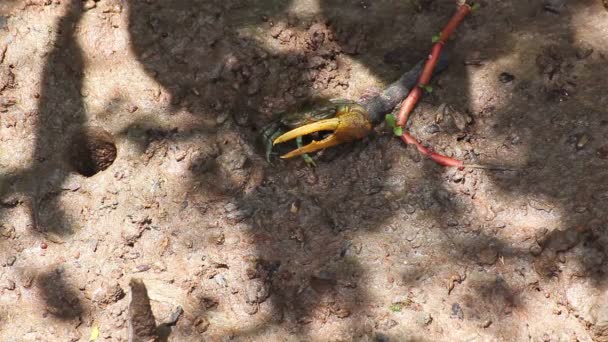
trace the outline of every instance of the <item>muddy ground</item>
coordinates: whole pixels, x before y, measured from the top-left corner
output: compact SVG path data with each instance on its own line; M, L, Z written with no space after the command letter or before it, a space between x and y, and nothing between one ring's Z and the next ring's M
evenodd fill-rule
M86 341L99 330L97 340L126 341L130 278L144 279L158 324L170 322L183 310L167 338L171 341L608 341L608 70L608 13L600 1L481 1L481 8L464 22L446 48L452 62L413 114L409 127L414 135L440 152L474 163L501 164L512 171L443 169L392 137L383 124L368 139L315 154L316 168L309 168L299 159L267 163L258 139L260 129L277 118L276 113L311 98L360 98L376 92L427 55L431 39L456 9L454 1L434 0L393 1L295 0L258 1L226 0L171 1L151 0L2 0L0 9L0 340L4 341Z

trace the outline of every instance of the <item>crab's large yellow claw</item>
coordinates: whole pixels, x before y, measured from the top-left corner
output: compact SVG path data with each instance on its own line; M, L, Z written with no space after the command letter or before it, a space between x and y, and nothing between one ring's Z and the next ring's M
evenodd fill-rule
M278 137L273 141L273 145L285 142L291 140L296 139L297 137L321 131L335 131L339 126L340 122L340 118L331 118L322 120L299 127L291 130Z
M313 141L309 144L285 154L280 158L290 158L304 154L317 151L343 143L361 139L369 134L372 130L372 125L367 112L364 108L358 105L353 104L349 105L340 106L336 113L336 117L322 120L296 128L280 136L274 140L273 144L276 144L291 140L301 136L321 131L333 131L333 133L319 141Z

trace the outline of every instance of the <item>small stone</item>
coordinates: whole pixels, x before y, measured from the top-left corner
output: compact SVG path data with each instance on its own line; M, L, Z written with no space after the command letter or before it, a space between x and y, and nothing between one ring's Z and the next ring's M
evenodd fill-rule
M217 124L221 124L225 122L228 118L229 117L228 114L224 113L222 113L216 117L216 122Z
M472 118L471 118L467 115L464 114L449 107L446 107L446 111L450 114L453 120L454 124L458 129L459 131L463 131L465 130L468 123L472 122Z
M167 269L166 265L162 262L160 261L158 261L153 264L153 270L157 273L165 272Z
M482 327L484 328L488 328L492 323L492 320L488 319L487 319L482 323Z
M452 312L451 316L452 318L456 318L460 320L462 320L464 319L464 315L463 311L461 307L458 303L453 303L451 307L451 312Z
M133 113L138 110L138 106L134 105L135 104L130 104L127 109L127 110L129 113Z
M464 177L462 172L456 171L451 177L453 182L458 183L462 181Z
M20 280L21 285L25 288L31 288L35 280L36 276L36 275L33 271L29 270L24 270L21 275Z
M542 248L540 245L536 244L535 244L530 247L530 253L535 256L537 256L541 254L543 249Z
M350 311L347 309L343 308L339 308L334 311L334 312L338 318L345 318L349 316L350 316ZM395 324L396 326L396 321ZM391 326L392 327L395 325Z
M43 242L41 242L40 247L42 249L47 249L48 246L47 243Z
M539 242L539 243L543 241L544 238L547 234L549 230L545 227L541 227L535 231L535 241Z
M576 54L577 58L581 60L585 59L591 55L594 51L595 50L591 47L586 46L578 49L577 50Z
M411 215L415 213L416 209L416 207L410 204L406 204L404 207L405 210L407 214Z
M96 2L92 0L87 0L83 5L83 9L86 11L90 10L96 7Z
M184 160L188 153L188 151L186 150L180 150L175 153L175 160L179 162L180 161Z
M297 214L299 211L300 206L299 201L293 201L290 207L290 212L293 214Z
M432 124L425 127L425 132L429 134L435 134L439 132L440 132L440 127L436 124Z
M579 150L583 149L587 144L590 140L588 135L586 134L582 134L577 140L576 144L576 148Z
M374 341L377 342L388 342L392 340L386 335L380 332L376 332L375 334Z
M150 265L144 264L142 264L135 267L134 272L144 272L149 270L150 269Z
M225 242L225 235L222 233L220 233L213 237L213 242L217 245L223 245Z
M587 207L583 206L576 206L574 209L575 212L578 213L583 213L587 211Z
M249 315L254 315L258 312L259 308L259 304L255 303L253 304L249 304L244 306L243 308L246 314L247 313Z
M515 78L515 76L509 73L505 72L504 72L500 74L499 78L500 82L504 83L508 83L512 82Z
M427 312L422 312L416 315L416 322L421 326L426 326L430 324L431 323L433 319L431 315Z
M16 287L16 286L15 282L9 279L8 279L3 283L2 288L10 291L14 290Z
M114 303L125 297L125 293L118 283L114 283L112 284L104 284L94 292L93 297L93 301L101 305L108 305Z
M218 274L213 277L213 278L216 283L221 287L227 287L227 281L225 277L221 274Z
M183 315L184 311L182 307L181 306L177 306L171 313L167 321L164 322L164 324L169 325L171 326L176 324L181 316Z
M205 317L201 316L196 319L193 324L197 333L201 334L207 331L208 328L210 324L208 320Z
M114 269L110 272L110 277L117 280L121 278L124 274L122 270L118 268Z
M230 235L225 239L225 243L228 245L235 245L239 243L240 241L240 237L237 235Z
M16 257L14 256L10 256L8 257L6 262L7 266L13 266L13 265L16 261Z
M262 303L269 297L270 293L270 289L269 285L259 279L251 279L246 285L244 295L245 293L245 299L247 303L251 305L254 304L258 304Z
M556 14L560 14L564 7L565 0L544 0L543 3L543 9L548 12L550 12Z
M548 213L552 211L553 207L553 205L547 201L543 199L539 198L531 198L529 201L529 205L533 208L537 210L544 211Z

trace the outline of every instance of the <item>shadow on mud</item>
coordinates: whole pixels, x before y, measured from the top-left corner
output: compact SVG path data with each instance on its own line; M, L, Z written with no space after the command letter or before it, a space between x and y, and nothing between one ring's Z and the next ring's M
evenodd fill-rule
M301 163L281 164L273 169L262 165L261 157L241 154L239 162L196 161L192 181L235 202L238 209L252 214L246 218L252 231L273 237L257 246L259 258L281 264L276 274L288 274L284 277L269 276L263 280L275 309L281 311L273 324L296 324L316 313L318 299L300 295L298 284L308 284L308 291L319 274L328 274L328 283L346 282L366 270L339 272L334 270L348 269L344 249L359 232L380 230L397 213L412 205L436 222L431 229L445 230L444 239L431 247L452 250L445 255L466 257L456 265L475 268L482 252L529 264L544 264L538 271L549 282L560 274L558 254L580 245L573 262L583 265L584 275L601 282L605 250L597 241L605 239L601 224L607 214L587 196L585 209L576 215L562 215L560 227L538 237L537 244L521 248L500 240L496 229L475 223L475 187L466 186L460 195L444 185L453 180L435 165L408 152L410 164L420 169L413 178L396 178L390 168L405 162L394 154L405 150L398 143L376 136L364 142L326 151L319 157L321 164L315 171L301 169ZM313 19L289 14L288 2L280 1L253 10L235 2L207 3L192 11L181 3L148 5L133 1L130 10L130 30L136 52L148 73L170 91L172 105L198 113L231 117L223 128L235 130L232 143L227 141L210 158L232 153L245 145L253 146L258 128L275 118L275 112L333 86L338 94L347 81L316 83L333 72L343 70L345 55L357 60L382 79L389 81L425 54L429 39L448 19L454 8L451 2L436 2L369 4L370 8L344 1L323 1ZM447 152L471 162L502 162L521 167L518 172L466 172L467 183L490 182L506 197L515 198L533 210L539 196L563 213L571 211L569 203L586 195L574 183L602 184L604 164L594 161L595 154L566 147L572 135L567 123L581 118L575 88L599 69L604 57L588 58L578 73L568 64L586 54L575 42L573 16L589 4L570 5L557 14L539 2L518 2L487 5L465 22L449 51L453 65L426 103L436 108L444 102L471 118L457 132L442 129L435 135L420 127L431 120L429 112L411 122L413 132L433 146L443 146ZM518 306L517 294L527 286L518 283L514 289L498 279L472 289L483 302L478 303L469 297L472 313L495 305L495 319L511 314L500 308ZM468 75L518 52L520 57L507 67L515 76L496 74L497 95L482 98L483 104L473 97L480 92ZM474 144L483 140L498 140L496 155L477 156ZM254 28L268 25L279 49L267 47ZM366 302L364 289L343 290L351 303ZM390 176L411 186L409 193L391 191ZM262 172L262 180L252 191L244 192L248 178ZM394 21L405 23L397 27L384 25L389 13L399 13ZM600 112L585 114L583 126L599 120ZM524 47L520 35L536 37ZM489 303L497 290L504 301ZM563 185L564 173L571 177L570 186ZM297 325L299 334L306 331L306 325ZM499 214L501 204L491 200ZM543 254L536 261L531 251ZM494 15L508 19L493 22ZM599 137L590 141L597 145L602 141ZM586 145L587 152L600 147ZM596 91L590 97L602 96Z
M364 65L376 76L388 82L419 60L429 48L429 40L450 16L454 5L446 1L420 1L417 6L403 2L370 4L370 9L349 1L320 1L319 13L298 17L290 12L291 1L268 1L252 9L239 1L192 1L152 2L132 1L128 3L129 29L135 54L147 73L167 89L171 108L217 122L216 130L192 126L192 135L200 134L199 128L212 137L215 147L193 164L191 182L220 199L232 201L253 234L259 262L249 279L256 279L260 291L247 301L254 307L269 298L276 313L267 325L283 325L294 334L306 334L310 320L362 316L369 299L366 289L356 284L367 272L356 259L356 237L363 232L380 232L395 218L430 218L434 224L426 228L443 237L425 248L439 249L444 257L462 256L455 266L478 267L480 252L488 249L510 261L534 265L547 283L559 276L563 255L581 265L580 274L602 284L606 270L606 189L605 159L600 159L607 125L594 104L608 101L596 73L606 62L602 51L587 53L576 43L574 16L585 11L586 2L564 8L560 15L545 10L541 1L489 4L465 22L449 51L453 64L424 105L428 110L445 103L472 118L457 132L444 129L434 133L425 127L433 122L432 113L419 110L410 127L418 137L459 157L476 162L475 143L490 141L497 146L495 155L477 156L484 162L499 160L522 167L515 173L468 172L459 180L385 136L373 136L363 142L324 151L315 170L305 169L300 161L267 165L255 142L260 128L277 117L273 114L314 95L334 96L348 88L349 57ZM56 45L43 70L33 167L6 178L0 195L23 194L35 213L36 230L66 235L72 229L56 198L69 172L66 133L86 129L84 108L80 92L84 67L74 30L81 14L81 1L74 1L68 14L60 20ZM521 202L522 210L561 213L559 229L548 230L531 246L517 247L501 239L495 223L478 224L475 183L490 182L503 196ZM482 301L468 300L473 312L499 296L498 306L518 306L517 290L496 279L472 288ZM496 95L473 99L482 91L473 84L475 68L491 67L496 62L516 77L502 84L497 71ZM190 132L166 132L155 126L147 131L157 139L188 140ZM354 319L351 324L355 337L369 333L367 325ZM398 13L394 20L405 24L395 27L384 24L390 13ZM259 32L262 26L270 28L272 47ZM521 54L512 65L500 60L515 53ZM404 286L420 277L403 274ZM451 182L459 182L463 186L455 193ZM241 335L255 337L258 331L248 331ZM88 163L85 169L90 171L100 165ZM404 165L412 167L395 173L394 169ZM535 37L528 42L518 38L523 35ZM508 19L504 22L491 20L495 16ZM501 207L497 200L488 200L496 208Z

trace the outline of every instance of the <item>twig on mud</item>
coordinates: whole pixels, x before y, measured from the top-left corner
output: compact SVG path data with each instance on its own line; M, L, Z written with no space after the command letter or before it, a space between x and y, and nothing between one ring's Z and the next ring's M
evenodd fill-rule
M406 144L411 144L415 146L421 154L426 156L438 164L447 167L456 167L461 170L466 168L477 169L482 169L496 171L517 171L516 168L507 167L495 165L475 164L466 164L462 161L454 158L439 154L424 146L412 136L408 132L404 132L400 137Z
M463 161L450 157L439 154L424 146L413 137L409 133L404 131L400 138L407 144L411 144L415 145L419 152L424 155L429 157L430 159L443 166L450 167L454 167L463 168L464 164Z
M419 152L439 164L446 167L456 167L460 169L467 168L473 168L493 170L511 170L511 169L494 166L487 166L476 164L466 164L462 161L457 159L439 154L424 146L405 130L405 126L409 116L422 95L422 91L430 89L429 84L434 70L440 57L443 46L458 26L471 11L475 9L477 5L470 5L465 2L458 9L441 32L433 38L434 45L432 47L431 52L416 85L410 92L407 97L403 102L397 117L397 126L401 128L403 133L399 136L405 144L414 144Z
M433 72L441 54L443 46L463 19L470 13L472 6L465 3L459 7L457 11L452 17L448 23L438 36L433 37L434 44L431 50L431 52L415 87L410 92L407 97L403 102L398 115L397 125L403 127L404 127L411 112L421 97L423 89L425 88L431 79Z

